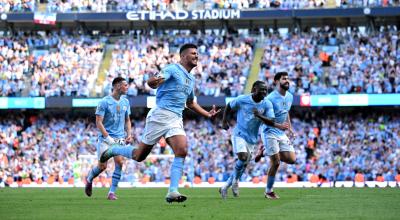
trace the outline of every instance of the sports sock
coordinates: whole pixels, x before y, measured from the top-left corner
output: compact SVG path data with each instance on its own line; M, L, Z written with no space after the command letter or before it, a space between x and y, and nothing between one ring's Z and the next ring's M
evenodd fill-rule
M179 180L180 180L182 175L184 162L184 158L180 157L175 157L173 162L171 166L170 173L170 183L169 192L177 192L178 190L179 184Z
M240 180L241 177L245 170L247 166L247 163L243 161L239 160L236 162L235 169L235 173L236 171L235 177L235 181ZM238 162L239 161L241 162Z
M118 164L115 164L115 169L112 176L112 185L111 185L109 193L115 193L116 190L118 186L119 180L120 182L121 174L122 166Z
M266 190L267 193L271 192L272 190L275 179L275 176L268 176Z
M87 180L90 183L92 183L93 179L97 177L102 171L101 170L98 166L94 166L96 167L92 168L88 175Z
M245 162L243 161L238 159L236 162L235 166L234 177L235 182L236 180L240 180L240 178L244 171L245 166Z

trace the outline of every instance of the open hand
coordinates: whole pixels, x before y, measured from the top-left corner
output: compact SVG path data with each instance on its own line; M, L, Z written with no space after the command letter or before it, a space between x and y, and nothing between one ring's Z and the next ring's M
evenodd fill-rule
M212 109L207 113L209 113L209 117L212 118L216 116L221 110L222 109L217 109L215 105L213 105Z

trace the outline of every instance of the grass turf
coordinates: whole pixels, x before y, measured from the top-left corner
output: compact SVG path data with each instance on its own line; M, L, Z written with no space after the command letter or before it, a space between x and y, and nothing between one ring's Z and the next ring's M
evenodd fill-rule
M164 200L167 189L147 188L118 189L117 194L119 198L116 202L106 200L107 188L94 188L93 195L90 199L84 195L83 188L1 188L0 193L0 219L86 219L90 220L97 219L211 219L271 219L275 220L284 219L355 219L400 219L400 190L396 188L335 188L301 189L275 189L282 199L272 201L264 198L262 188L254 189L240 188L240 198L233 198L230 191L227 200L223 201L220 197L216 188L200 189L180 189L181 193L187 194L189 198L186 202L169 204Z

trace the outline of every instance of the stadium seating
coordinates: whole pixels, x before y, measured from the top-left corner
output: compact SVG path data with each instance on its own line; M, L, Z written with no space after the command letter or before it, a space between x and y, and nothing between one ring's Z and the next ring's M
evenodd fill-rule
M329 114L321 117L307 115L300 118L294 116L292 122L298 137L293 140L298 160L294 166L283 163L276 176L277 180L286 182L307 181L318 184L328 181L355 181L360 182L360 175L364 176L362 181L399 181L400 167L393 165L398 163L399 156L400 137L398 132L400 120L398 115L369 115L338 116ZM97 133L94 123L85 118L41 116L29 116L19 115L0 119L0 169L1 179L8 183L12 181L17 182L27 178L32 182L70 182L76 172L73 168L78 161L82 168L78 171L80 178L84 178L92 163L88 160L79 160L81 155L95 155ZM185 127L188 135L189 151L185 166L184 178L195 183L204 182L217 182L226 180L233 167L234 159L230 142L230 132L218 129L216 125L206 120L185 120ZM131 182L165 182L169 176L169 166L172 161L171 157L153 157L142 163L127 161L124 169L122 181ZM267 170L269 166L266 159L262 159L260 163L250 163L247 172L242 176L242 181L264 181ZM134 122L133 132L136 140L140 138L144 121L140 120ZM152 151L152 155L171 155L171 148L162 149L158 143ZM102 175L104 181L112 175L112 168ZM308 141L313 140L313 146L307 146Z
M175 51L184 43L196 43L199 47L199 62L193 73L197 79L195 91L197 96L236 96L243 93L251 65L260 65L259 79L264 80L273 88L273 75L280 70L288 71L291 81L290 91L296 95L309 94L386 93L400 93L400 71L398 51L400 41L398 31L390 29L384 30L368 37L360 31L346 28L332 29L314 29L301 34L268 34L261 42L257 36L210 33L194 35L170 32L166 35L144 36L128 35L108 44L112 49L109 68L105 70L105 79L95 87L97 80L105 49L106 37L95 37L62 31L45 33L41 32L20 32L17 36L0 38L0 60L5 61L0 63L0 96L71 96L88 97L93 95L100 96L111 93L111 80L117 76L125 76L129 83L128 96L147 95L154 95L155 91L148 87L145 82L153 74L169 63L177 62L179 58ZM264 51L260 64L252 63L253 52L258 40Z

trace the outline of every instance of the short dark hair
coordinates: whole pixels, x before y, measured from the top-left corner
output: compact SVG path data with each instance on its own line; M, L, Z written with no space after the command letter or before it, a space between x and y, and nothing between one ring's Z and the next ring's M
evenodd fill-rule
M195 44L187 43L189 44L184 44L180 49L179 53L180 55L187 49L192 48L197 49L197 46Z
M260 86L261 85L266 83L263 81L258 80L254 82L252 86L251 91L252 93L256 91L253 90L256 90L254 89Z
M126 81L126 79L122 77L117 77L113 79L112 83L112 87L113 87L123 81Z
M265 82L260 80L258 80L254 82L252 86L252 90L257 87L263 84L265 84Z
M288 72L283 71L281 72L276 73L274 77L274 81L280 80L282 76L288 76Z

